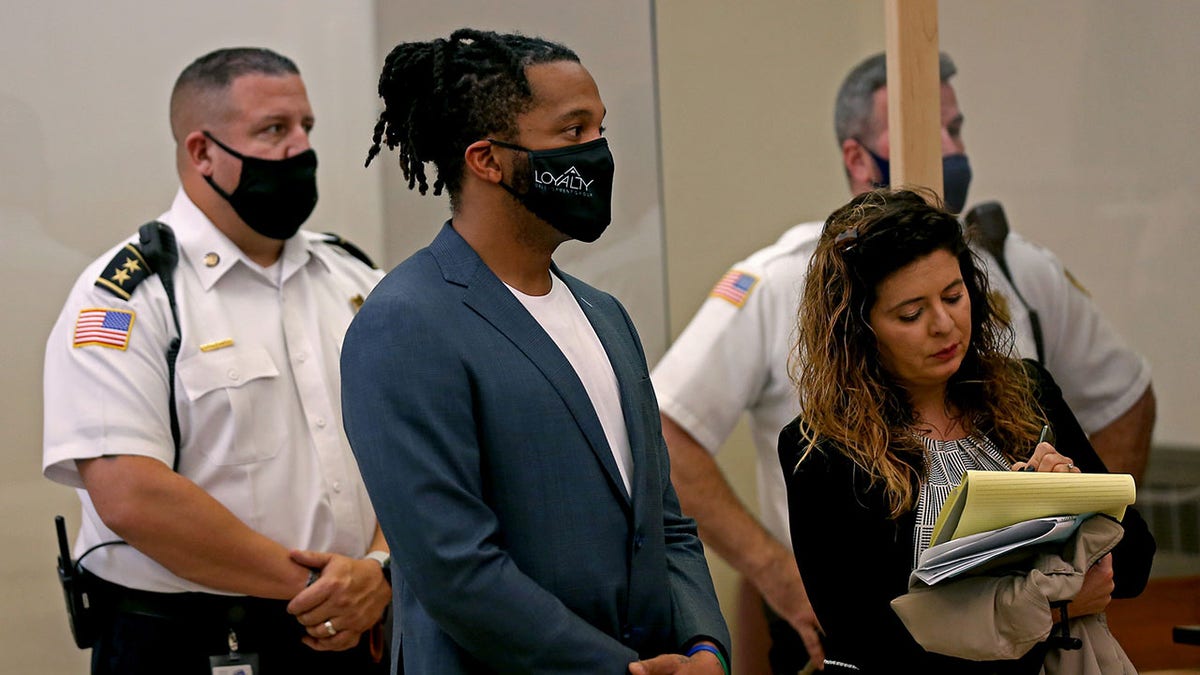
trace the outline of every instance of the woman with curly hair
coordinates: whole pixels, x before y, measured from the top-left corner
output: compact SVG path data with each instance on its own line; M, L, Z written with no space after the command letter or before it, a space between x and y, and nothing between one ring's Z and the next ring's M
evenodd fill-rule
M914 191L883 189L861 194L829 216L809 269L800 309L792 372L799 390L801 413L780 435L779 453L788 488L790 525L800 571L825 635L827 665L859 672L1038 672L1045 650L1035 649L1018 661L974 663L926 653L908 633L888 603L906 591L909 574L929 542L936 517L946 497L969 470L1106 471L1049 374L1035 362L1014 359L1013 336L956 219ZM1111 598L1138 594L1146 582L1154 545L1143 520L1130 508L1123 542L1088 572L1083 588L1067 608L1072 617L1101 612ZM1036 441L1046 423L1056 432L1058 446Z

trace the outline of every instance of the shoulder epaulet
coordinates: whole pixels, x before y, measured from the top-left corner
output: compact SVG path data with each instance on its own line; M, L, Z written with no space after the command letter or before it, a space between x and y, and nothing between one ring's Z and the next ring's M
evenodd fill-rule
M372 269L379 269L367 254L354 244L343 238L335 233L327 232L322 235L323 242L339 247L344 250L352 256Z
M125 300L129 300L137 286L154 272L138 244L130 242L120 249L106 266L97 279L95 285Z
M155 220L142 226L139 230L139 241L128 243L117 252L96 280L95 285L125 300L131 299L133 291L147 278L164 268L173 267L177 256L173 234L169 227Z

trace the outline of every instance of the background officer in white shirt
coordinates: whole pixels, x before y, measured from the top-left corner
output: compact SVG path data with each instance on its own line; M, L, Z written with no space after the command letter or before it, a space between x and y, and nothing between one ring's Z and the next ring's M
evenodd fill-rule
M655 369L653 377L672 463L672 478L686 513L696 519L704 542L728 561L762 594L767 606L772 638L771 659L774 671L795 673L810 655L819 664L822 658L816 618L811 609L791 550L785 489L777 458L777 433L798 414L798 398L788 375L800 289L822 222L794 226L776 242L731 267ZM1154 418L1154 400L1147 361L1127 347L1053 254L1012 233L1003 250L1014 281L1029 308L1016 296L991 255L981 251L993 288L1005 296L1017 336L1017 349L1023 357L1037 358L1028 309L1040 315L1046 367L1062 387L1065 397L1110 470L1140 477L1145 468ZM889 181L885 58L882 52L865 60L848 74L839 91L834 124L851 192L858 194ZM945 53L940 62L942 142L947 207L956 212L964 207L970 176L961 132L963 119L950 79L957 69ZM756 450L761 523L742 505L713 458L744 410L748 412Z
M254 673L365 672L374 667L365 633L378 624L391 596L385 573L388 552L342 428L338 362L343 334L359 305L381 277L353 247L333 246L334 237L298 231L316 204L316 158L308 139L315 120L299 72L291 60L264 49L229 49L202 56L182 72L171 95L171 122L181 187L161 221L171 228L161 248L135 239L118 245L80 275L49 338L46 358L44 475L79 489L84 516L74 554L88 573L99 629L93 648L93 673L206 673L225 662L256 665ZM167 274L153 251L179 251L177 268ZM174 309L165 283L174 283ZM177 357L167 352L178 339Z

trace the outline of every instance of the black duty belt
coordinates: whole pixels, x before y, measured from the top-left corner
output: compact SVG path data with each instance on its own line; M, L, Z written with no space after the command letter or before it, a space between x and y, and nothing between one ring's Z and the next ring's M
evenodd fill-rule
M163 593L130 588L107 581L85 571L89 592L97 607L119 612L190 623L217 623L225 625L260 624L283 621L295 627L297 634L303 633L303 627L286 612L288 601L246 596L230 596L197 592Z

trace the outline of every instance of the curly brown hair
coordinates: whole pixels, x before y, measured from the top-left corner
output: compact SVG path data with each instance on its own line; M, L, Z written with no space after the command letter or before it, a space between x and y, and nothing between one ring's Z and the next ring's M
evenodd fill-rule
M1046 417L1034 399L1031 382L1019 360L1012 357L1014 334L990 291L981 262L970 249L958 220L941 208L934 196L910 190L877 189L858 196L829 216L809 266L798 317L798 334L789 369L799 390L801 426L807 443L801 463L819 446L836 448L863 470L874 485L883 485L893 519L914 508L925 471L924 447L915 432L918 421L906 391L882 365L876 338L868 320L879 283L905 266L936 251L945 250L956 257L971 304L971 339L960 367L947 383L946 404L960 413L967 434L986 434L1010 460L1022 459L1033 446Z

